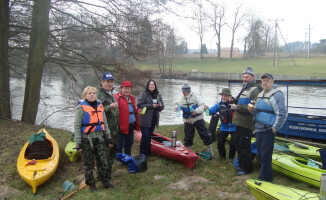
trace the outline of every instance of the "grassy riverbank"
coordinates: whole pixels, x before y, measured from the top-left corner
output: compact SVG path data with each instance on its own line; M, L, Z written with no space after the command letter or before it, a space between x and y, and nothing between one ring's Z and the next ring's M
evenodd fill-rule
M113 181L115 189L103 189L102 184L97 182L98 190L91 194L87 188L78 192L70 199L165 199L254 199L249 188L244 181L249 178L257 178L260 167L256 160L254 163L254 172L249 175L243 176L235 176L235 171L230 160L220 160L217 155L217 150L216 143L213 143L216 157L210 161L200 159L192 170L187 168L176 162L155 156L151 157L148 161L148 170L144 173L132 174L128 172L126 167L118 167L114 165ZM0 153L1 174L0 183L3 187L8 187L7 194L2 194L2 198L17 199L55 199L59 197L63 190L62 185L65 180L70 180L78 187L83 175L82 163L80 161L76 163L70 163L68 158L64 153L64 148L70 137L71 133L67 131L46 127L36 126L14 121L0 120ZM38 188L37 195L33 196L31 187L24 182L19 176L17 171L16 164L17 158L21 148L31 135L35 133L42 128L46 128L51 135L56 139L60 147L60 161L59 166L54 176L46 183ZM278 174L274 172L274 183L280 184L314 192L319 192L319 190L306 184L295 181ZM183 125L172 125L170 126L161 126L156 132L170 137L173 130L177 131L179 140L183 139ZM204 150L204 145L196 133L194 151L200 151ZM133 148L133 156L139 153L139 145L135 142ZM189 189L180 189L181 186Z
M294 58L296 65L295 67L291 58L285 58L279 59L279 68L273 67L272 58L250 59L235 59L231 60L229 59L225 59L219 60L211 58L207 59L192 59L188 58L180 59L174 59L173 66L173 71L191 71L196 68L200 72L216 72L237 73L241 73L245 67L250 66L254 69L257 74L262 74L268 72L277 75L286 75L309 76L326 76L326 57L312 57L311 59L305 58ZM142 69L158 70L158 66L150 62L140 63L138 65Z

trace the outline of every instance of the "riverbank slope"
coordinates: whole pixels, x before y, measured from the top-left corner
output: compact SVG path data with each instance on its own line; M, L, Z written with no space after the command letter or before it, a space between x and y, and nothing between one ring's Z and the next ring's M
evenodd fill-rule
M67 131L41 126L30 125L19 121L3 120L0 119L0 150L0 162L2 167L0 170L1 177L0 182L0 197L11 199L57 199L63 191L62 185L66 180L73 181L77 188L83 179L83 170L81 161L74 163L70 163L68 158L64 153L64 149L66 144L69 140L71 133ZM97 181L98 191L91 193L86 189L80 191L74 195L72 199L163 199L246 199L255 200L245 182L248 178L257 178L260 167L256 160L254 163L254 172L249 175L243 176L235 176L235 171L230 160L220 160L217 155L217 146L214 142L214 150L216 157L212 160L199 160L193 170L191 170L176 162L161 157L153 156L148 160L148 169L145 173L130 174L125 166L119 167L114 164L112 183L115 187L114 189L104 189L101 183ZM32 189L19 177L16 166L17 158L21 148L31 135L35 133L41 128L45 128L58 142L60 149L60 161L59 166L54 176L46 183L39 187L35 196L32 193ZM313 192L318 192L319 190L303 183L298 182L274 173L274 183L280 184L306 190ZM158 133L171 137L172 130L176 130L178 134L177 139L182 141L183 135L183 125L173 125L169 126L162 126L157 129ZM196 133L194 148L195 151L202 151L206 148ZM139 145L135 142L133 148L133 156L139 153Z

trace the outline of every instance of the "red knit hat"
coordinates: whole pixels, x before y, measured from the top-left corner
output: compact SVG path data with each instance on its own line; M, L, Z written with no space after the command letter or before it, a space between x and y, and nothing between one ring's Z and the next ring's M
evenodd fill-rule
M121 87L119 88L126 87L131 87L132 88L133 87L131 82L129 81L124 81L121 85Z

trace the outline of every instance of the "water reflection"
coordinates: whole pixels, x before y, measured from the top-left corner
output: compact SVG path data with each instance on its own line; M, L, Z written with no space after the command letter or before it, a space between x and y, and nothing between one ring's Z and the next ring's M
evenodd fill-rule
M79 100L81 92L81 88L85 88L88 84L97 87L99 83L96 75L84 74L80 74L75 77L82 82L81 87L77 87L67 76L47 75L42 78L41 100L36 121L37 124L43 123L52 127L73 131L74 112L77 100ZM176 117L174 110L174 103L180 99L182 94L181 89L183 84L188 83L193 91L202 96L207 105L211 106L220 101L220 97L219 93L221 89L228 86L228 82L189 81L185 80L171 80L157 79L156 82L165 104L165 110L161 111L160 125L182 124L182 117ZM326 107L323 103L326 101L326 87L318 86L289 86L289 97L288 102L290 106L305 107ZM15 78L11 78L11 88L12 108L13 118L20 120L23 102L25 80ZM289 112L304 114L321 115L326 116L326 110L312 110L289 108ZM241 89L241 84L231 84L232 95L236 96ZM280 84L280 88L286 96L286 86ZM205 116L205 120L209 120L210 117Z

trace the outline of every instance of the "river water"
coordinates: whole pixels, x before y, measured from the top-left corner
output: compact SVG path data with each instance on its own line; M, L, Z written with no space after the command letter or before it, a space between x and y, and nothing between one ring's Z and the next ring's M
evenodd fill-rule
M74 112L77 101L81 92L71 81L68 77L56 75L45 75L42 80L41 99L39 106L36 123L46 125L57 128L73 131ZM160 79L156 79L157 85L163 99L166 108L161 112L160 125L182 124L182 117L176 117L174 110L174 103L180 99L182 94L181 90L183 83L188 83L193 91L200 95L208 106L212 106L216 103L220 101L219 91L223 88L228 86L227 82L194 81L188 80ZM295 85L289 87L288 102L289 106L304 107L311 107L326 108L326 86L301 86ZM13 119L20 120L21 116L24 92L24 86L25 82L23 79L11 78L11 95ZM90 85L97 87L99 82L95 76L85 75L77 75L76 78L81 81L81 88ZM326 116L326 109L315 109L309 110L305 109L289 108L289 112L296 113ZM233 96L237 96L241 88L241 84L234 84L229 85ZM286 97L286 86L280 84L279 88L283 91ZM205 120L209 120L210 116L205 116Z

